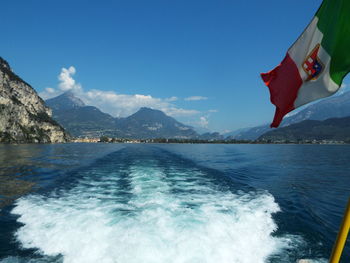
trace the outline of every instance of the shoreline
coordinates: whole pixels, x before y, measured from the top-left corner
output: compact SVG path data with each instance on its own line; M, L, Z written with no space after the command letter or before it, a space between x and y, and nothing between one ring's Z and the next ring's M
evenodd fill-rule
M120 142L115 142L95 141L91 142L87 141L72 141L68 142L50 143L44 143L22 142L6 143L0 142L0 145L53 145L76 144L97 144L95 143L102 144L226 144L230 145L234 144L247 145L249 144L254 145L350 145L350 142L338 141L325 142L325 141L300 142L268 142L254 141L236 142L226 141L228 142L216 141L209 141L205 142L201 141L189 141L179 142L181 141L176 142L148 141L127 140Z

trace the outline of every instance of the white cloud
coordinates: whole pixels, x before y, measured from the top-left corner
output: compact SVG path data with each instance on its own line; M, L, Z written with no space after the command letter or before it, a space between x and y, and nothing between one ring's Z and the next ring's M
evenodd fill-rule
M60 82L58 86L60 90L65 91L71 90L77 92L78 92L82 89L80 84L77 84L73 78L72 76L75 75L76 71L75 67L71 66L68 69L64 68L61 69L61 73L59 74L58 78Z
M166 100L164 101L173 102L171 101L176 101L179 99L175 96L173 96L169 98L164 99Z
M44 91L39 93L39 96L45 100L59 95L61 93L60 91L50 87L46 87Z
M77 83L76 82L73 77L74 74L75 76L76 71L75 67L71 66L68 69L63 67L58 77L59 82L58 86L58 90L50 87L45 88L45 90L39 94L43 99L46 99L54 97L59 95L62 91L65 92L70 90L76 93L81 93L82 89L81 84Z
M201 127L205 128L209 128L208 127L209 122L207 117L201 116L199 119L198 125Z
M209 98L202 96L190 96L192 97L188 97L183 100L188 101L197 101L202 100L206 100Z
M49 93L53 94L54 92L55 94L55 89L49 87L48 86L45 90Z
M179 99L175 96L167 98L155 98L150 95L134 94L119 94L113 91L105 91L96 89L85 91L80 84L77 83L73 77L76 72L75 68L72 66L68 68L62 68L58 78L59 80L58 89L47 88L42 92L39 95L45 99L51 98L70 90L78 97L83 100L86 105L94 106L111 115L117 117L125 117L134 113L142 107L147 107L160 110L173 117L183 117L192 116L200 113L198 110L178 108L175 104L171 103Z
M170 107L162 109L167 115L175 117L175 116L177 117L186 116L190 116L195 115L200 113L200 111L195 110L191 110L179 108L173 107Z
M150 95L146 95L136 94L132 95L124 94L118 94L113 91L89 90L91 91L83 92L78 94L85 102L88 105L92 105L97 107L103 111L111 114L117 117L124 117L136 112L139 108L143 107L147 107L160 110L166 113L167 115L175 117L188 116L194 115L199 113L199 111L195 110L178 108L174 105L170 103L168 99L155 98Z
M194 115L190 120L191 121L187 121L187 124L192 126L201 128L208 129L210 121L208 120L210 119L212 114L215 113L220 112L216 109L210 109L210 110L199 112L197 113L201 115L198 120L198 116Z

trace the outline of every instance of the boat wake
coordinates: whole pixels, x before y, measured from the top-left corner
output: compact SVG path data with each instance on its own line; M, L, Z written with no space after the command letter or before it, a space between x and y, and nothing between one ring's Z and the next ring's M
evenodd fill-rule
M232 262L249 263L270 262L273 258L280 257L276 262L289 262L289 258L282 259L285 251L291 249L302 242L300 237L289 235L277 237L274 233L278 227L271 216L281 210L271 194L261 191L233 191L220 186L219 180L208 171L192 164L185 164L186 160L169 156L160 157L139 153L131 158L116 152L95 164L74 173L65 179L74 181L68 187L65 183L48 193L37 193L19 199L12 213L18 215L18 221L23 224L15 234L22 247L29 249L37 249L41 257L34 262L85 262L117 263L155 262ZM7 258L1 262L21 262L18 258Z

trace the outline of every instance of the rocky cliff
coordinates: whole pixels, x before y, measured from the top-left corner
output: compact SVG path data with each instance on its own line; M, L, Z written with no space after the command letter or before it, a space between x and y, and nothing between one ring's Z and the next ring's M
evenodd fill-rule
M12 71L8 63L0 57L0 142L13 143L50 143L66 142L69 138L69 137L61 126L51 118L51 110L46 106L44 101L39 97L35 90Z

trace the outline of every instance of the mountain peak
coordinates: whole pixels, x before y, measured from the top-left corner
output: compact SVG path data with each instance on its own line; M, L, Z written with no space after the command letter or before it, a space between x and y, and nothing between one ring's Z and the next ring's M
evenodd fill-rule
M146 107L142 107L138 110L151 110L151 108Z
M81 99L76 96L75 95L72 91L71 92L70 90L66 92L61 95L63 97L69 100L73 103L74 103L76 107L81 107L85 106L85 104Z
M141 107L137 112L128 117L129 118L133 118L147 120L152 121L168 119L174 119L171 117L166 115L163 111L146 107Z
M9 63L4 59L1 57L0 58L0 66L1 68L5 68L10 69Z
M17 75L15 74L7 61L1 57L0 58L0 71L4 72L9 78L12 81L21 82L31 87L30 85L23 80Z
M138 112L159 112L164 113L162 111L155 109L154 109L147 107L141 107Z
M51 99L46 100L46 104L54 110L68 110L76 108L84 107L86 105L85 104L80 98L76 97L72 91L68 91L58 96Z
M141 107L137 112L119 122L119 129L125 133L125 137L134 138L195 138L199 136L192 128L177 121L173 118L167 115L163 112L159 110L146 107Z

